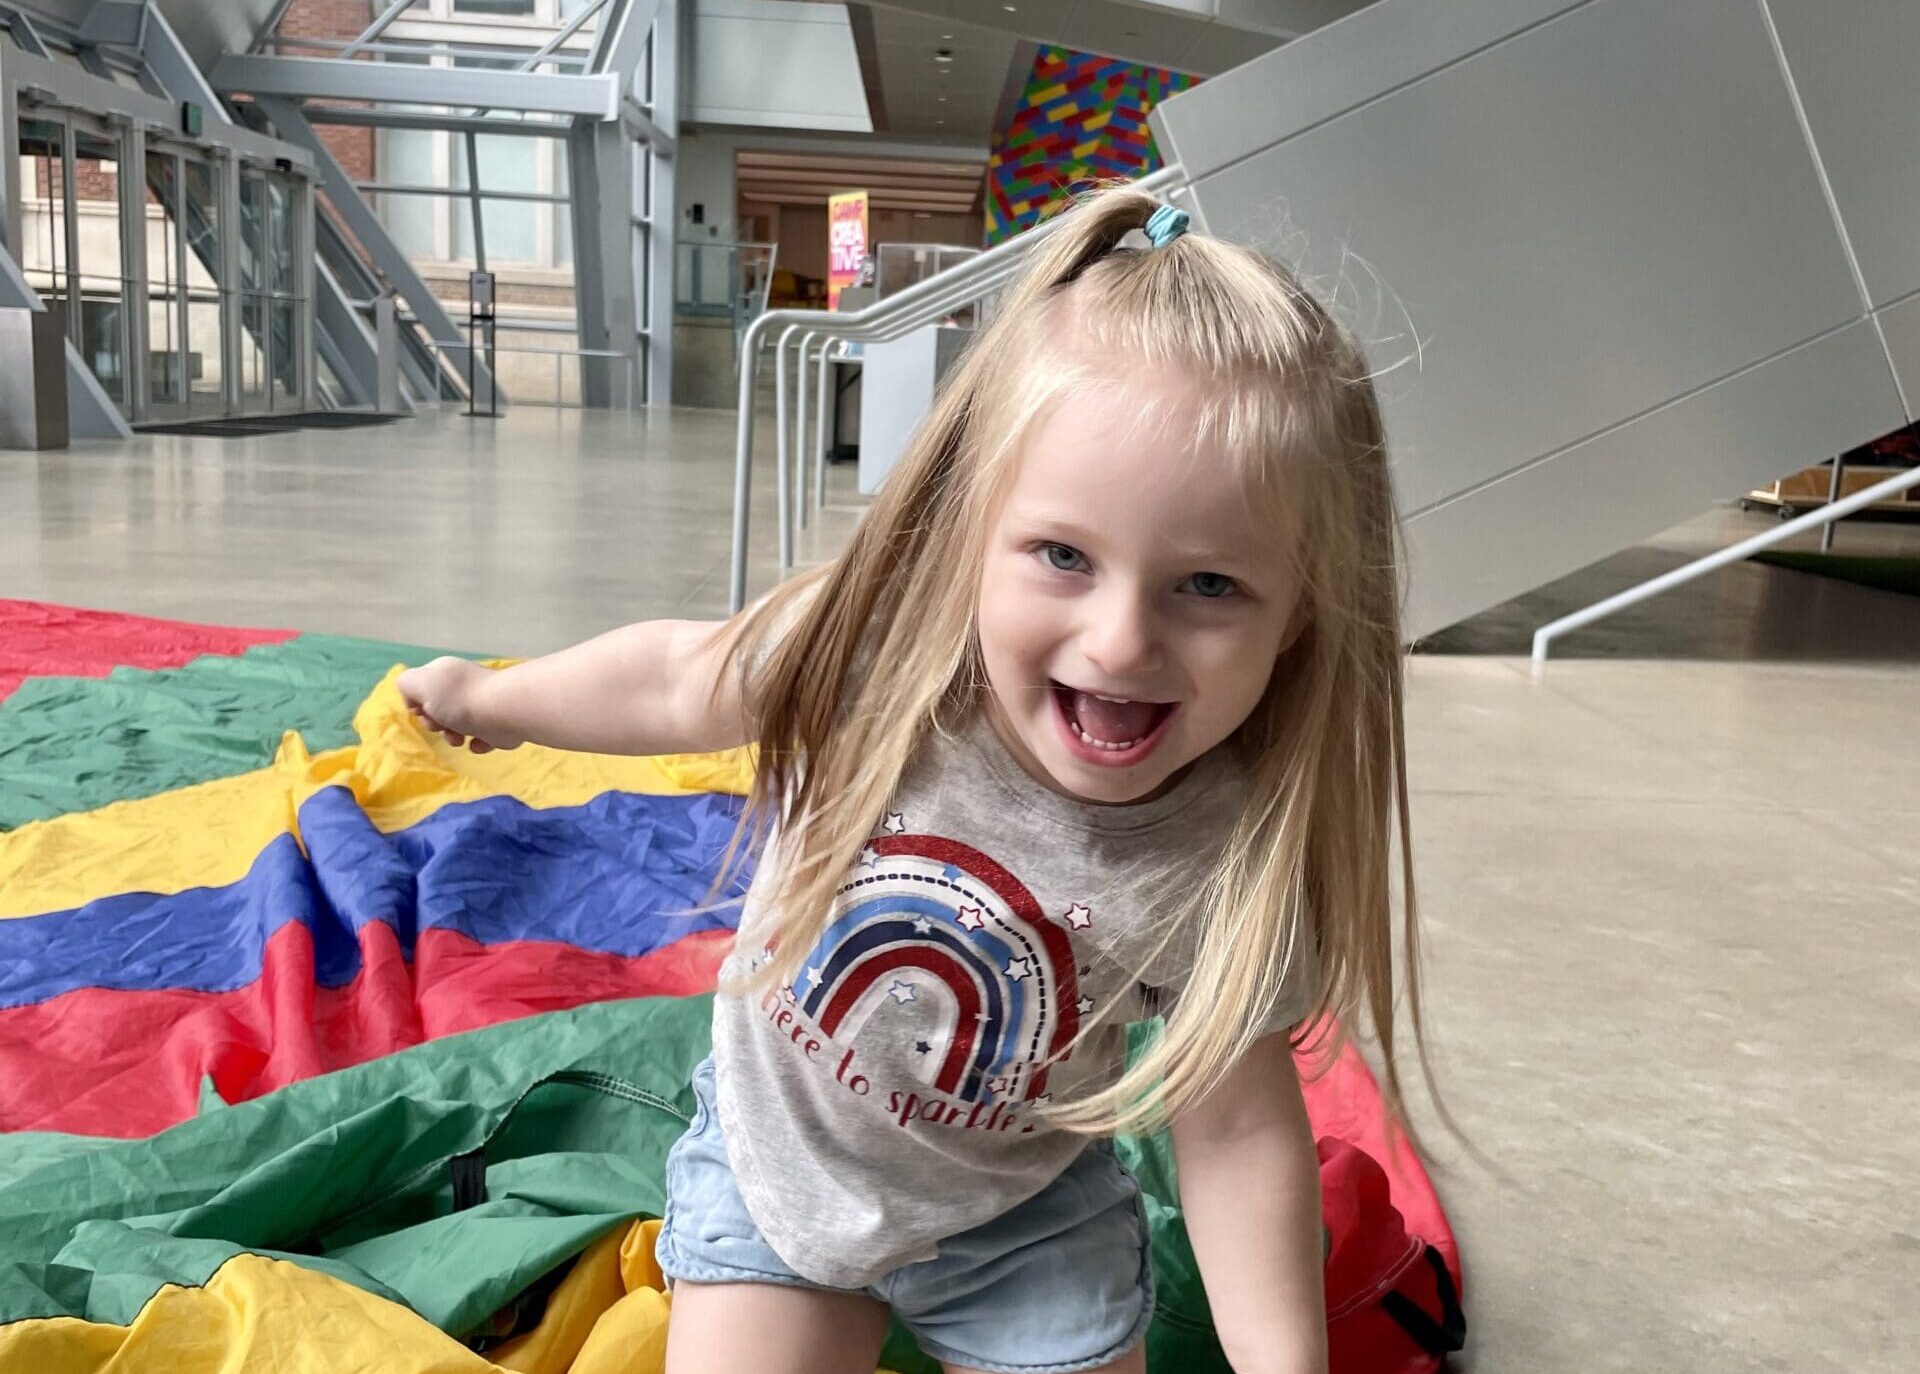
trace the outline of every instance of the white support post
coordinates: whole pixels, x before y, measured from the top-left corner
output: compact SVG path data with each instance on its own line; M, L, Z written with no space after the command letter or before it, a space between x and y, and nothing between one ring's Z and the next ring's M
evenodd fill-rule
M793 567L793 531L789 453L789 420L786 360L788 341L801 326L794 324L787 326L780 335L774 349L776 405L776 472L779 572L783 576Z
M795 428L792 456L794 468L792 479L792 507L800 530L808 527L809 515L805 484L809 394L807 379L808 361L817 332L809 330L803 334L800 341L797 374L797 398Z
M827 443L829 428L829 405L837 410L838 390L835 384L835 364L831 359L838 342L830 337L823 344L819 362L818 393L813 444L814 494L816 506L824 511L826 505Z

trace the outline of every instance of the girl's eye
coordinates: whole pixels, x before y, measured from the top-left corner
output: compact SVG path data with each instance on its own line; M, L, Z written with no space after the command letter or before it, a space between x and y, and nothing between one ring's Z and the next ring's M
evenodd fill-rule
M1076 550L1066 545L1055 543L1047 543L1041 545L1037 551L1049 567L1057 571L1068 572L1081 571L1085 566L1084 557Z
M1218 599L1231 595L1236 589L1232 579L1222 574L1207 572L1193 574L1187 581L1187 585L1195 595L1208 599Z

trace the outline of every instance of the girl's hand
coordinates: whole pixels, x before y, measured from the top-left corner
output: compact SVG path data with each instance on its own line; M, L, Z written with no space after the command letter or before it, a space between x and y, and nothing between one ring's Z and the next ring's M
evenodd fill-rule
M476 754L519 747L525 741L498 721L483 721L476 702L484 685L493 675L492 670L463 659L443 656L423 666L406 670L396 683L405 704L428 731L437 732L455 747L464 745Z

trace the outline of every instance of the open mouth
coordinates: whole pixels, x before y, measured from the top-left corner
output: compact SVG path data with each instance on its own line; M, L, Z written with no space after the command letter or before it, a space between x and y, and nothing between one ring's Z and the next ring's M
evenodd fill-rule
M1051 683L1058 717L1071 750L1087 761L1104 765L1132 764L1147 756L1159 742L1179 703L1134 700L1087 692L1056 681Z

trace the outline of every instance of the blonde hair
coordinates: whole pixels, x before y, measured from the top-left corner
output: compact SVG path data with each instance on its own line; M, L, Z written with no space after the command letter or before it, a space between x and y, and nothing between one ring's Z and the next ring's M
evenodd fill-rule
M761 756L743 833L782 832L773 887L772 959L751 981L786 983L827 925L839 889L928 731L948 729L977 704L984 683L973 622L986 532L1026 430L1047 404L1112 361L1206 381L1201 423L1240 467L1257 507L1300 534L1288 540L1302 590L1294 637L1276 662L1267 692L1237 733L1251 784L1238 823L1189 916L1200 923L1190 985L1206 993L1179 998L1154 1046L1113 1086L1048 1111L1057 1126L1094 1135L1144 1128L1205 1097L1253 1042L1292 978L1312 969L1313 1011L1295 1037L1363 1009L1384 1060L1388 1101L1399 1116L1402 1083L1395 1051L1391 849L1400 838L1406 991L1417 1038L1421 1026L1404 746L1397 538L1381 416L1361 348L1282 266L1247 248L1190 233L1158 249L1133 250L1121 242L1158 208L1151 196L1121 187L1089 194L1037 248L1031 266L953 374L842 554L827 565L778 588L736 626L735 660L758 664L748 690ZM1318 957L1299 961L1302 934Z

